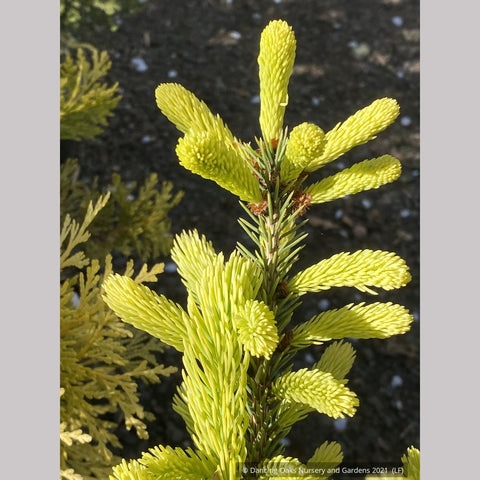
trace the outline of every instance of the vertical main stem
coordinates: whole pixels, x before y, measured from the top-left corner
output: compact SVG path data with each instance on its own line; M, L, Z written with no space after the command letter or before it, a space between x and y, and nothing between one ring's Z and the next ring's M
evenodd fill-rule
M270 360L264 358L252 359L250 377L250 407L251 411L250 426L247 432L247 452L246 463L252 465L261 464L266 458L272 454L272 443L275 438L276 425L274 416L276 400L270 394L271 386L275 372L274 370L275 360L281 353L275 352ZM259 219L260 231L259 243L260 247L260 255L263 261L264 272L262 299L274 313L277 309L278 290L279 283L286 272L281 272L279 267L281 242L283 231L286 227L285 218L282 218L281 212L284 207L280 189L276 179L274 162L268 164L270 171L265 176L270 180L267 204L268 208ZM247 473L246 478L255 479L258 475Z

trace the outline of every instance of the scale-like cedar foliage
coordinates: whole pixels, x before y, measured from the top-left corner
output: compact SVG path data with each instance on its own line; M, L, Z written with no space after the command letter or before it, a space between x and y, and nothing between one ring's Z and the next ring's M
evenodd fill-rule
M107 118L112 115L112 112L122 97L117 94L118 84L108 86L100 80L108 73L112 64L106 51L99 52L93 47L88 47L91 57L91 62L83 48L77 49L75 60L69 53L60 66L60 139L73 140L90 139L101 133L107 124Z
M121 21L120 14L130 14L142 8L141 1L137 0L60 0L60 26L62 34L77 37L87 33L93 28L105 28L115 32Z
M113 464L119 462L110 449L122 446L114 432L117 425L114 415L121 414L122 422L129 431L133 427L140 438L148 438L145 420L152 420L153 416L144 410L140 403L137 388L137 381L153 383L160 382L159 375L168 376L177 369L157 364L155 353L163 351L162 344L143 333L130 328L106 307L100 296L102 282L112 271L111 257L107 255L104 265L87 257L81 247L88 243L90 235L88 227L108 200L108 194L99 198L95 205L90 203L82 221L78 222L66 214L61 231L61 250L60 265L61 273L70 272L60 285L60 380L61 392L60 401L61 477L70 480L84 480L105 478ZM156 264L149 270L145 265L132 281L138 283L155 281L163 269L163 264ZM125 271L127 278L133 277L133 262L129 262Z
M240 244L228 259L194 230L177 236L171 253L188 293L186 310L121 275L110 275L103 283L105 301L125 322L134 324L183 352L183 380L174 399L174 409L183 417L195 448L186 450L164 446L153 447L138 460L123 462L114 468L110 480L214 479L223 480L282 478L330 478L332 471L320 476L308 473L322 462L332 469L344 459L339 444L325 441L307 462L285 456L282 441L295 423L315 411L337 418L354 415L360 401L348 385L347 377L356 355L352 345L343 341L330 343L312 368L293 371L292 357L302 348L342 338L385 338L409 331L413 316L403 307L389 302L362 303L326 311L290 330L289 323L305 292L317 292L334 287L351 287L375 295L372 288L390 290L402 287L412 279L405 261L393 252L365 250L341 252L292 276L290 272L303 245L301 216L311 203L319 203L386 184L399 176L401 163L389 156L362 162L334 177L304 189L303 184L311 173L354 147L372 139L399 115L396 100L378 99L324 135L322 128L303 124L293 130L289 138L282 125L288 99L287 88L297 45L291 27L284 21L272 21L263 32L260 45L260 124L263 136L256 150L236 139L218 116L213 115L205 104L176 83L160 85L155 92L158 107L184 134L176 150L182 165L238 196L249 218L239 221L254 243L254 251ZM409 466L408 474L415 478L415 466Z
M136 182L124 183L119 174L113 174L111 185L107 188L110 192L110 200L98 214L90 229L92 237L84 247L86 254L91 258L103 258L114 249L127 257L137 254L145 261L157 258L161 255L167 255L172 245L171 221L168 215L171 209L180 202L184 192L172 193L173 185L169 182L163 182L160 190L158 186L158 176L153 172L138 188ZM60 177L61 185L60 191L61 197L60 206L62 222L67 213L76 218L81 218L85 213L89 202L94 202L102 195L95 180L91 187L78 179L79 172L78 161L69 158L61 167Z
M153 420L153 415L143 409L139 401L138 381L158 383L161 375L168 376L177 369L158 365L158 353L162 353L165 346L141 331L131 328L119 320L101 299L101 283L112 271L111 251L115 250L128 257L134 254L145 260L167 254L172 243L168 213L181 199L182 193L172 194L172 184L164 182L159 191L157 175L153 173L138 189L135 183L124 184L119 175L114 175L108 194L102 194L95 180L91 186L78 180L79 170L77 160L69 159L61 166L60 203L61 214L60 303L60 404L61 478L69 480L85 480L105 478L119 460L111 451L122 446L115 433L120 421L128 431L133 428L140 438L148 438L145 420ZM99 81L109 70L110 62L105 51L100 54L92 48L92 63L88 61L83 50L78 50L76 61L68 56L61 66L61 109L60 113L61 139L89 139L101 132L111 112L121 98L116 95L117 85L108 88ZM157 275L163 271L163 264L156 264L149 271L145 265L132 281L138 283L155 281ZM130 279L133 275L133 261L128 261L124 274Z

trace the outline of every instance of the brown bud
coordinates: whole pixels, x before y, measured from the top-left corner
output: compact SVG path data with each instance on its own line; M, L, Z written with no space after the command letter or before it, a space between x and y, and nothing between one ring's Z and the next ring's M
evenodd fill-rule
M303 215L311 204L312 202L312 195L307 193L301 192L297 192L293 198L294 205L297 212L298 217L299 216Z
M266 200L260 203L250 203L247 205L251 212L257 216L264 212L267 208L268 204Z

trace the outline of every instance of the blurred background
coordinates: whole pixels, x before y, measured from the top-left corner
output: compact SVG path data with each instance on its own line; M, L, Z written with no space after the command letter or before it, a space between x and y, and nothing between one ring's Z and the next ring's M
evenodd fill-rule
M289 88L289 103L284 122L290 129L303 121L314 122L326 131L378 98L394 97L402 107L398 120L374 140L355 149L315 173L313 180L318 180L364 159L390 154L400 159L404 170L398 182L314 207L307 212L309 236L297 267L301 269L336 253L367 248L395 251L407 261L414 279L404 289L372 296L346 288L305 296L305 303L295 318L299 323L322 311L364 301L390 301L407 306L416 319L409 333L386 340L351 340L358 355L349 376L349 386L358 396L361 404L355 417L340 422L315 413L296 425L285 442L286 454L307 460L322 442L335 440L343 446L344 462L397 463L410 444L420 448L419 429L419 4L417 0L270 0L125 0L125 8L110 16L111 26L80 18L76 38L108 52L113 63L106 81L118 84L122 97L104 132L92 140L77 142L65 139L61 145L62 158L78 157L81 181L92 182L97 177L100 186L109 184L113 173L120 173L124 181L142 181L154 171L161 181L171 181L175 191L184 191L183 200L169 212L173 234L193 227L212 241L216 249L231 253L238 240L248 243L236 219L243 214L236 197L216 185L181 168L175 156L175 146L180 133L157 109L154 97L155 86L163 82L178 82L193 92L226 122L236 137L252 142L258 134L259 90L257 59L260 33L271 19L285 19L293 28L297 41L296 61ZM180 417L171 409L171 398L181 378L180 371L158 385L141 387L145 407L156 414L157 420L149 426L150 440L140 440L132 433L118 432L126 448L118 454L133 458L158 443L184 447L191 444ZM166 272L160 276L158 291L183 304L186 293L167 255L157 260L166 262ZM302 368L316 361L323 350L321 346L302 352L295 367ZM167 365L180 365L180 357L168 350L162 360Z

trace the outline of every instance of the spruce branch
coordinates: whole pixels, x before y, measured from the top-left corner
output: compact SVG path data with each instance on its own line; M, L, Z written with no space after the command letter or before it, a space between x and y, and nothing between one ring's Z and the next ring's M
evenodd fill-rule
M367 190L374 189L398 179L401 173L401 166L399 161L388 154L378 158L364 161L356 164L351 167L311 185L305 189L305 193L311 196L311 204L317 204L322 203Z
M356 338L387 338L391 336L404 333L409 330L413 318L406 308L400 305L378 302L367 305L363 302L357 305L350 304L340 309L328 310L314 317L309 321L298 326L293 329L293 335L292 346L303 347L313 344L319 344L329 340L349 337Z
M306 241L304 213L311 205L379 186L396 179L400 173L399 161L388 155L363 162L318 183L303 187L310 173L354 147L372 139L395 119L399 110L396 101L388 98L377 100L325 134L321 128L313 124L302 123L289 133L282 123L288 100L288 83L295 55L296 41L292 29L283 21L273 21L265 29L260 40L260 126L263 138L256 139L257 148L236 139L218 115L214 115L203 102L178 84L161 84L155 90L157 105L184 135L178 141L177 152L181 166L216 183L238 197L247 217L238 220L254 247L238 244L235 251L227 258L196 232L184 232L175 238L172 254L188 293L186 310L175 307L159 315L158 306L166 307L166 299L159 300L140 287L114 277L107 279L105 300L128 323L137 314L140 328L156 329L154 335L176 340L172 344L183 353L183 382L174 398L174 408L184 419L196 450L187 451L160 446L135 463L123 464L114 472L119 480L125 480L133 469L156 478L211 478L217 480L251 480L265 477L248 469L240 469L242 464L276 468L283 463L299 470L319 462L338 465L343 457L339 444L326 442L319 447L306 465L298 459L284 456L283 440L295 423L315 411L337 418L354 415L359 403L356 394L345 385L356 354L351 345L342 341L329 344L312 368L294 371L292 362L299 349L345 337L382 338L407 332L413 318L405 308L391 303L353 304L320 314L292 328L290 324L305 293L322 291L337 286L348 286L374 294L372 287L390 290L406 285L412 279L405 261L393 252L365 250L340 253L319 262L296 274L290 274ZM297 478L314 478L303 474Z
M336 159L354 147L367 142L375 138L377 134L384 130L398 117L400 109L396 100L389 98L383 98L374 101L372 104L360 110L343 122L339 123L331 130L325 134L325 148L323 154L311 161L306 170L311 172Z

